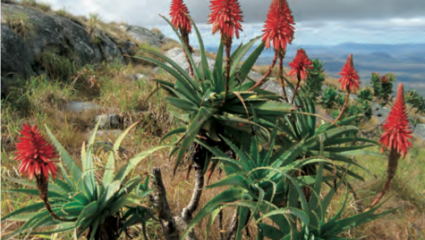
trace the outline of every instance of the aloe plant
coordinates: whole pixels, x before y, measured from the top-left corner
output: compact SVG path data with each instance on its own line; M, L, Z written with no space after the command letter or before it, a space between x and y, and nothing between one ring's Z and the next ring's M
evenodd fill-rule
M176 144L177 145L172 154L177 153L177 158L174 172L175 172L184 155L198 135L209 138L217 143L221 141L219 134L227 136L236 135L243 131L250 132L252 125L257 124L253 122L254 112L263 122L258 123L263 129L270 129L274 127L270 120L292 111L294 107L290 104L279 101L280 96L257 88L253 90L247 91L255 84L247 75L264 48L264 42L260 43L242 64L242 59L258 39L258 37L245 44L241 44L233 53L230 58L229 92L225 95L226 85L225 69L223 61L223 44L221 40L212 72L208 67L206 55L202 39L195 23L192 21L199 43L201 58L200 65L196 66L190 53L183 40L168 20L164 18L170 25L180 39L189 59L189 63L193 66L194 74L193 78L176 63L162 54L145 49L142 50L162 60L162 61L146 57L137 57L157 65L169 73L176 79L175 83L154 79L163 89L171 94L167 99L171 105L179 109L180 113L174 114L187 123L184 127L177 128L163 137L164 139L174 134L185 133ZM208 161L204 166L208 168Z
M312 146L312 140L304 140L297 145L279 148L273 140L267 148L261 147L257 136L242 136L244 140L241 148L236 147L228 138L222 137L237 155L235 159L230 158L216 147L209 146L201 140L196 141L208 149L221 161L220 166L226 172L226 177L204 188L209 189L220 187L230 187L207 202L194 218L186 230L182 237L186 236L191 230L205 218L209 218L205 236L207 240L218 211L225 207L236 207L236 221L238 225L232 230L237 239L241 239L242 231L253 218L257 224L259 240L265 237L272 239L344 239L337 236L348 229L369 222L395 210L391 210L380 214L373 214L379 206L357 215L344 219L340 218L348 200L345 201L340 211L329 219L327 215L327 209L338 188L344 183L350 188L346 181L348 175L353 175L353 172L342 167L337 169L338 174L324 176L324 170L338 166L332 160L342 158L335 155L326 157L329 153L329 140L341 140L324 130L328 127L325 123L319 132L323 133L314 141L317 145L318 151L316 155L297 160L296 159L308 146ZM339 179L335 186L331 188L322 200L318 197L322 195L322 185ZM314 174L308 175L298 175L299 170L307 166L315 166ZM307 187L312 190L308 199L301 189ZM357 147L347 147L340 151L354 151ZM263 222L268 217L275 225L270 225ZM277 139L277 128L272 134L272 139ZM301 222L301 229L297 230L297 221Z
M88 229L87 239L117 239L123 230L133 224L145 221L146 215L137 214L138 221L134 221L134 208L137 213L150 210L139 205L146 200L145 196L150 192L143 183L143 177L138 175L126 181L126 179L131 170L142 160L153 152L166 147L165 145L156 147L135 155L121 169L115 170L115 159L122 140L136 123L129 127L118 139L115 143L105 166L102 181L97 181L94 172L98 170L93 163L93 148L99 121L89 140L87 146L83 145L81 152L81 168L60 143L56 139L46 125L45 127L49 136L60 155L61 160L59 164L64 180L57 178L54 182L49 184L48 196L53 212L58 216L72 222L63 222L55 219L44 207L44 203L35 203L22 208L2 217L2 221L9 220L27 221L5 239L9 239L16 235L36 235L57 233L77 229L77 237L79 237ZM32 195L39 195L38 189L8 189L4 192L15 192ZM35 184L23 179L10 179L28 187L35 188ZM37 227L56 226L52 231L36 231ZM121 212L129 208L122 218ZM137 193L132 193L134 189Z

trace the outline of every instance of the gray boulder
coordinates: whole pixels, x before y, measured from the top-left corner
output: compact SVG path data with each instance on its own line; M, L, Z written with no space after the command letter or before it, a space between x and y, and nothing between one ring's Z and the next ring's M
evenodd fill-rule
M150 30L146 28L140 26L126 25L121 25L120 28L124 31L126 32L137 41L146 43L153 46L159 47L163 44L167 42L169 40L161 33L157 33Z
M166 52L166 56L168 57L175 62L187 72L189 73L189 65L186 59L186 56L182 48L176 48L178 47L170 49ZM195 63L197 65L201 62L201 58L199 54L198 54L193 53L192 56ZM208 65L210 69L211 70L212 70L215 62L212 58L207 58Z
M57 55L74 61L79 66L101 63L104 61L117 61L125 64L123 54L134 55L134 48L138 46L137 43L119 40L103 32L99 31L97 35L98 41L94 42L91 38L84 25L75 20L62 16L54 14L42 12L37 10L12 3L1 3L1 10L2 16L24 16L29 26L24 36L13 31L8 25L6 17L2 17L1 36L1 76L9 79L26 78L44 73L45 69L40 58L44 52L52 52ZM151 37L153 42L160 42L164 37L157 34L145 33Z
M35 66L34 59L35 58L33 53L23 40L21 36L16 33L7 26L2 24L1 27L1 76L3 76L12 79L23 78L27 78L34 75L33 67ZM2 84L3 86L3 79Z
M100 121L99 126L99 128L115 128L119 126L123 119L117 114L103 114L95 117L95 121L96 123Z

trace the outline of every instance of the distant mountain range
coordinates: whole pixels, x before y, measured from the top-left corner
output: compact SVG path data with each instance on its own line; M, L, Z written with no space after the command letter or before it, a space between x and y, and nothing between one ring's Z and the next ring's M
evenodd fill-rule
M372 44L350 43L339 44L341 45L329 46L301 45L289 45L287 55L284 61L285 66L288 67L288 63L292 60L295 55L298 48L304 48L311 59L316 58L324 62L324 67L327 74L335 78L339 78L338 74L345 62L349 54L353 52L354 60L354 65L360 76L363 85L370 85L371 72L376 72L381 74L392 73L396 76L398 82L403 82L408 90L410 88L417 90L420 94L425 95L425 44ZM265 50L255 64L266 65L270 64L274 54L273 50ZM216 52L217 47L207 47L208 51Z

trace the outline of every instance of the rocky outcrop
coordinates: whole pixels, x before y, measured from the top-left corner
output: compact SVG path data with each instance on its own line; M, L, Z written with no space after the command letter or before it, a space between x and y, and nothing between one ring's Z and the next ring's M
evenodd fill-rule
M52 13L47 13L43 12L16 4L1 3L1 12L2 18L1 25L1 76L8 79L27 78L34 75L43 74L46 70L43 66L41 58L42 53L51 52L74 62L78 66L82 66L88 64L100 63L104 61L116 61L126 63L123 54L134 55L134 47L138 47L137 43L129 40L123 40L117 41L116 37L113 37L99 30L96 41L93 41L84 25L76 21L69 18ZM130 34L138 35L134 38L142 42L146 42L150 44L160 45L167 39L162 35L143 28L129 26L124 30L128 30ZM13 18L22 19L25 23L25 31L16 32L12 29L9 19Z
M120 27L122 30L126 32L137 41L146 43L153 46L159 47L163 44L170 40L169 38L165 37L165 35L159 32L155 32L143 27L139 26L125 25L121 25Z
M166 56L175 62L187 72L189 73L189 65L186 59L186 56L182 48L180 48L176 47L169 50L165 53ZM196 65L197 65L201 62L201 58L199 54L193 54L192 57ZM208 65L211 71L213 67L215 61L211 58L207 58Z

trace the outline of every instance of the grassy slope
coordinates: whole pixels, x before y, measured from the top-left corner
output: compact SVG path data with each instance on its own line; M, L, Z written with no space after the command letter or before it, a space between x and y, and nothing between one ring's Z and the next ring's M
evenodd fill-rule
M169 106L164 99L164 92L158 92L152 95L149 101L144 102L150 92L155 88L155 84L149 79L158 78L172 80L167 74L159 73L155 75L151 67L136 65L123 66L116 63L110 63L96 69L86 66L77 70L75 74L79 77L75 83L69 81L47 81L41 76L11 88L11 102L2 101L1 122L2 149L1 188L16 188L20 186L10 181L8 177L21 178L17 172L17 162L13 161L16 140L20 126L27 122L41 126L45 123L51 128L58 139L77 160L82 143L87 140L87 135L94 124L93 117L105 111L99 110L75 114L63 111L64 103L75 100L84 101L93 101L105 107L118 109L132 121L141 120L140 124L127 136L122 145L127 151L122 157L121 164L134 154L159 144L160 137L175 124L169 113ZM406 158L401 160L397 175L387 196L394 195L386 204L382 210L395 207L400 209L394 214L352 231L347 231L345 235L351 237L367 236L367 239L408 239L422 239L415 229L425 229L425 182L422 177L425 166L425 150L417 142ZM156 166L161 168L172 209L179 209L189 201L193 182L183 180L186 172L179 172L173 179L172 174L173 161L168 161L168 151L159 152L143 161L134 172L145 174L152 167ZM386 176L386 165L385 158L374 156L358 156L357 161L371 170L377 177L358 172L366 178L366 182L351 181L363 205L367 206L381 187ZM40 200L22 195L9 193L3 193L1 197L1 215L6 214L31 202ZM339 209L345 196L345 192L341 190L328 215L332 216ZM161 239L159 224L150 222L149 239ZM6 222L2 224L2 235L7 234L23 223L15 222ZM201 205L217 193L219 189L205 191L202 197ZM144 73L148 80L132 81L129 76L134 73ZM105 154L99 152L97 166L100 170L106 160ZM350 216L355 210L355 205L350 194L350 203L346 214ZM147 117L136 114L136 111L149 110L153 115ZM101 141L115 140L116 136L111 135L99 137ZM59 235L60 239L71 239L71 235ZM197 230L202 237L205 225ZM229 221L230 213L225 215L225 221ZM251 232L256 230L254 226L250 226ZM211 239L218 239L218 235L213 235ZM213 182L219 177L214 175ZM169 139L170 143L176 139ZM376 147L375 152L380 152Z

